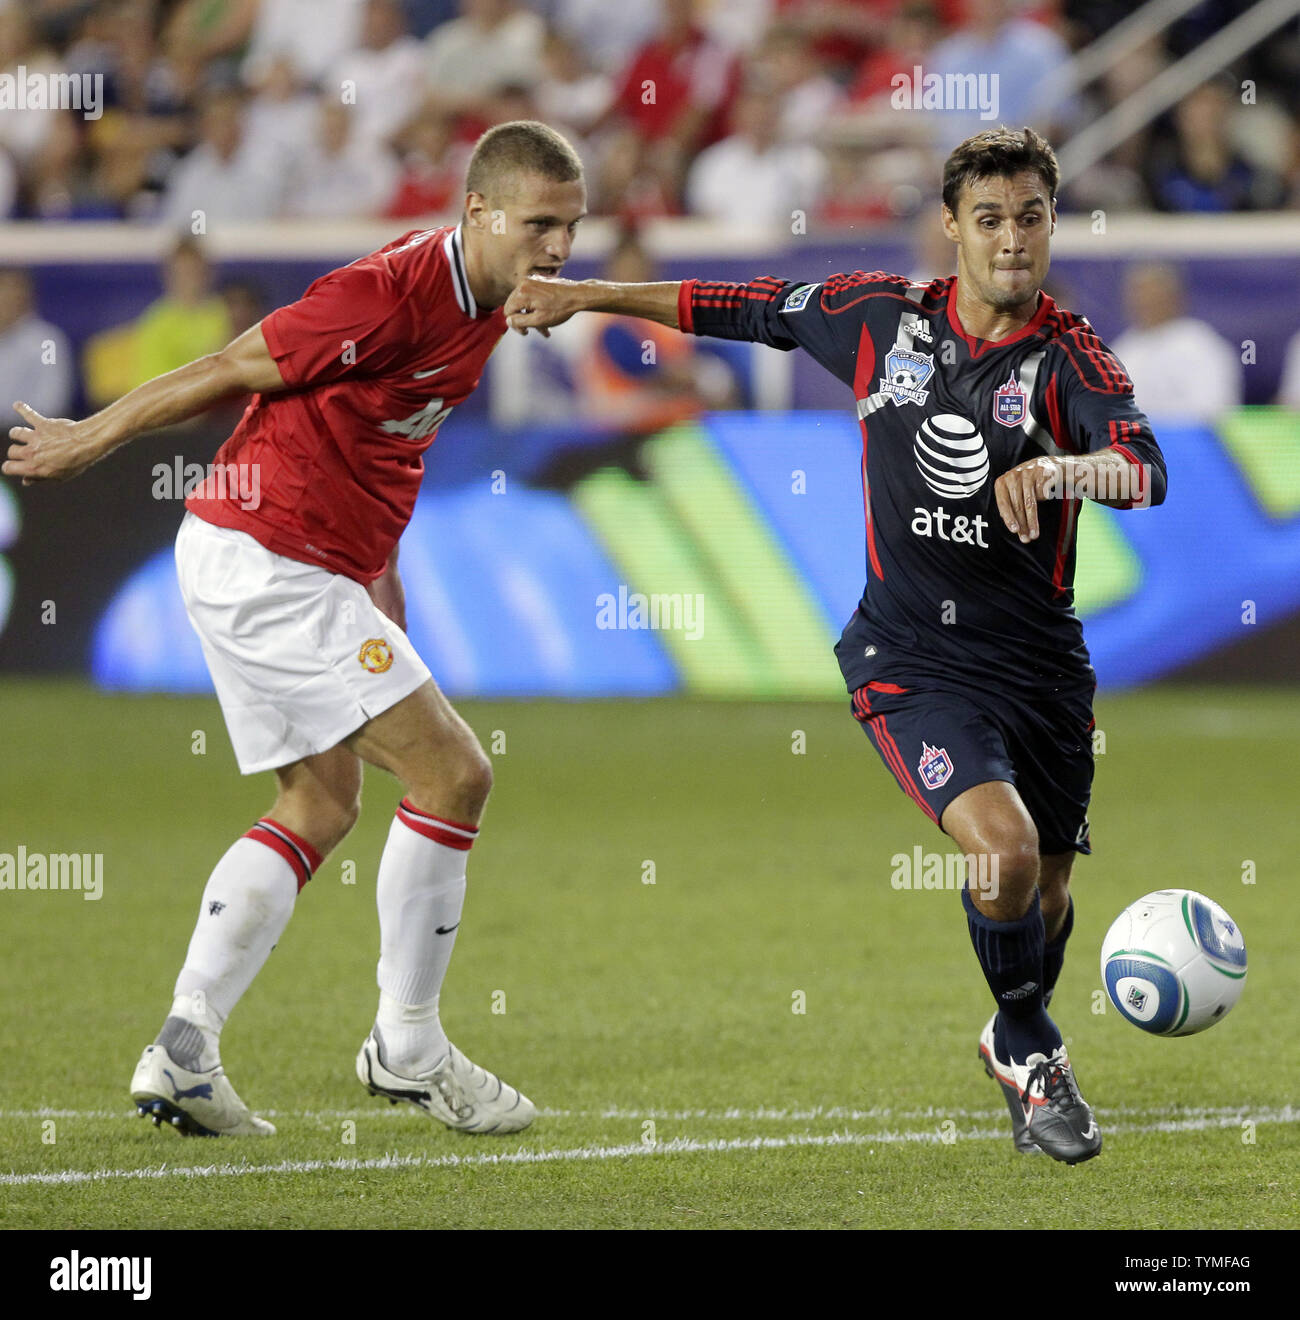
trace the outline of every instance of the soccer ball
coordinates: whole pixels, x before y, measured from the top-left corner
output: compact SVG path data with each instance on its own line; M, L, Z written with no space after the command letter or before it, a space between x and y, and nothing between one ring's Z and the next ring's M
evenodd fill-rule
M1109 998L1126 1020L1145 1031L1164 1036L1185 1036L1205 1030L1227 1014L1240 997L1247 971L1247 956L1242 932L1221 906L1193 890L1167 889L1148 894L1125 909L1108 930L1101 949L1101 973Z

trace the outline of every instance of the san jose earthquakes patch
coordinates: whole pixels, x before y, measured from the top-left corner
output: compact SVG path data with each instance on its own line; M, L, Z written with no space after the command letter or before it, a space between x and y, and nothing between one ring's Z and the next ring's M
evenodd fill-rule
M880 378L880 392L891 397L897 406L910 402L923 407L930 391L921 388L935 372L934 356L896 347L886 355L886 366L887 378Z
M781 312L791 312L803 310L815 290L821 286L817 284L810 284L801 286L790 293L782 307Z

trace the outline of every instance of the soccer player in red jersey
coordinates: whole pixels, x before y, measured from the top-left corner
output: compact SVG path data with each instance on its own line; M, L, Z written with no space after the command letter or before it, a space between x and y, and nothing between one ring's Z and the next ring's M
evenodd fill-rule
M220 859L207 884L170 1013L135 1070L130 1089L140 1111L190 1134L270 1135L275 1129L241 1102L220 1065L219 1035L227 1018L281 936L302 886L350 830L359 813L363 761L394 773L405 789L377 870L381 938L377 1019L357 1058L357 1076L371 1093L410 1101L449 1127L476 1132L517 1132L535 1116L529 1099L470 1061L448 1041L438 1016L439 995L461 918L468 858L493 779L490 762L406 638L396 547L415 506L427 448L451 410L471 393L506 326L503 303L528 275L559 275L587 204L582 167L570 144L544 124L523 121L499 125L482 136L469 163L461 224L414 232L315 281L299 301L277 310L219 351L148 382L85 420L48 419L21 402L3 472L27 483L71 478L142 432L184 421L226 397L253 394L205 483L190 496L175 549L182 596L203 647L242 773L274 769L279 789L273 807Z

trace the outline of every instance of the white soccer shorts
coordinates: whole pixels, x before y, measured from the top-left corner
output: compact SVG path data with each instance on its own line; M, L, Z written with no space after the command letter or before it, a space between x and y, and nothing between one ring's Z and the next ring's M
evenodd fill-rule
M431 675L402 630L379 611L362 585L346 577L271 552L246 533L212 525L187 510L176 539L176 561L180 588L190 621L198 634L241 772L246 775L282 766L331 748L422 685Z

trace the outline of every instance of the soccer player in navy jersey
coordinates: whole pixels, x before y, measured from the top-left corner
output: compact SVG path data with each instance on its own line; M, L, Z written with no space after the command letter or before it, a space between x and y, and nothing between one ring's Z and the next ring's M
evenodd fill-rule
M181 422L226 397L253 394L240 422L218 454L208 481L191 495L177 540L178 577L189 616L200 638L242 773L274 769L279 789L273 807L220 859L207 884L169 1014L136 1067L130 1088L138 1109L188 1135L271 1135L275 1127L251 1112L235 1092L220 1063L220 1030L284 931L301 889L359 816L363 762L389 770L405 787L378 868L380 1006L355 1063L358 1077L371 1093L411 1102L449 1127L472 1132L513 1132L527 1126L536 1112L527 1097L466 1058L445 1036L437 1008L466 893L466 863L491 786L491 764L406 637L396 545L414 510L426 451L453 407L469 395L506 327L502 304L525 275L560 273L587 203L582 167L570 144L544 124L522 121L499 125L480 138L468 166L462 223L412 232L313 283L301 299L272 313L222 350L148 382L86 420L47 419L22 403L3 471L28 483L70 478L144 431Z
M1083 318L1058 307L1041 289L1049 264L1059 170L1053 152L1039 134L1002 127L975 135L953 150L943 173L943 223L958 252L958 274L923 284L883 272L838 274L817 283L765 277L743 284L691 280L635 286L529 277L504 308L512 329L544 331L583 309L647 317L689 332L805 350L853 390L862 430L867 584L836 648L856 717L903 792L979 866L962 891L970 936L997 1008L981 1034L979 1054L1009 1104L1015 1146L1075 1164L1100 1152L1101 1131L1080 1093L1060 1033L1047 1011L1074 919L1069 883L1075 853L1088 853L1095 677L1072 602L1076 519L1083 497L1125 509L1161 503L1165 495L1165 462L1123 368Z

